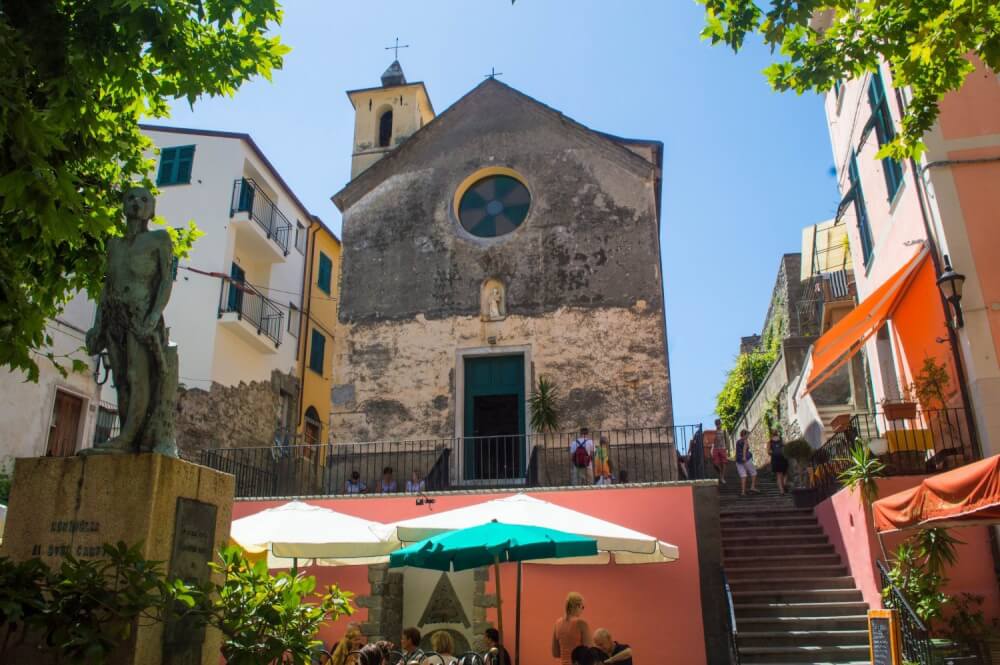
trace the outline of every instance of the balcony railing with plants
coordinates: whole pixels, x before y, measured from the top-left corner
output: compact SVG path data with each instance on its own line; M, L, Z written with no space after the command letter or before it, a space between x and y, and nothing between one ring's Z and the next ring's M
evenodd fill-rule
M909 418L896 418L881 412L855 415L847 426L836 433L813 453L810 463L811 479L820 499L831 495L842 487L838 476L850 465L851 450L858 441L865 441L873 455L885 466L884 475L893 476L930 474L958 467L978 459L968 414L962 407L926 410L916 410Z
M241 178L234 181L231 205L230 218L238 212L244 212L265 231L268 238L273 240L281 249L286 256L289 252L289 246L293 225L261 188L250 178Z
M450 490L525 487L558 487L572 485L570 445L578 433L549 433L521 435L437 438L353 443L303 443L301 438L278 436L273 446L215 449L202 452L201 464L236 475L237 497L271 497L406 492L409 480L412 493ZM597 443L602 435L608 439L613 484L625 484L677 480L677 446L683 454L699 428L691 426L594 430L588 436ZM392 469L392 483L383 483L383 471Z
M276 304L246 282L230 279L223 279L221 285L218 312L219 317L226 313L236 313L239 319L244 321L256 328L258 335L264 335L274 343L276 347L281 344L283 312Z

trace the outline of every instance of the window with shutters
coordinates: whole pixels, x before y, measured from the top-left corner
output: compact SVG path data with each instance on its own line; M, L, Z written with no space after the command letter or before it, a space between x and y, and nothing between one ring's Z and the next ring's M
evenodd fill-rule
M310 355L309 368L322 376L324 368L325 345L326 339L324 335L318 331L314 329L311 336Z
M321 252L319 253L317 284L318 288L328 295L331 293L332 271L332 260L325 254Z
M894 140L895 136L895 129L886 94L886 90L880 71L876 71L871 80L868 91L868 99L872 114L871 122L874 127L880 148ZM882 159L883 173L887 187L888 199L892 201L902 185L902 162L893 158L887 157Z
M186 184L190 184L193 160L195 149L194 145L178 146L161 149L159 170L156 183L157 187Z
M288 331L291 336L297 338L300 321L300 312L294 303L289 303Z
M295 240L294 244L296 249L299 253L304 255L306 251L307 236L306 227L296 220Z
M852 152L848 172L851 191L860 239L863 259L866 268L870 265L873 258L874 245L872 232L863 195L857 162L856 154Z

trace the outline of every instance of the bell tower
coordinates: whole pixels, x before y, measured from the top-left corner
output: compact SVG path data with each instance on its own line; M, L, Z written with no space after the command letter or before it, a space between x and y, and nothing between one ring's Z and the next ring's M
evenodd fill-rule
M351 174L352 180L367 168L397 147L434 118L435 114L423 82L408 83L398 60L394 60L381 76L381 86L350 91L347 93L355 110L355 127Z

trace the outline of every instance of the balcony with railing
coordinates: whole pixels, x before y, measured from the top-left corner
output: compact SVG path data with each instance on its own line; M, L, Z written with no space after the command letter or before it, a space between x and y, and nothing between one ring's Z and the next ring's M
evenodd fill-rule
M218 311L219 324L226 327L263 353L275 353L281 343L283 324L283 311L272 301L246 282L230 279L223 279L221 283Z
M335 495L355 493L405 492L409 481L416 479L409 489L419 492L472 489L559 487L572 485L570 446L577 433L548 433L504 436L439 438L353 443L307 444L296 438L277 437L273 446L215 449L203 451L201 464L236 475L236 497L247 498ZM677 447L682 454L699 428L692 426L605 430L589 434L596 443L602 434L608 438L610 462L614 484L648 483L677 480ZM392 468L396 489L382 488L380 484L385 468Z
M293 225L261 187L251 178L241 178L234 181L231 200L230 215L238 234L238 241L242 249L259 260L269 263L281 262L289 253Z
M939 409L919 409L912 417L896 419L880 412L854 415L847 426L838 431L813 453L810 463L810 474L819 499L832 495L842 487L838 477L850 463L851 448L860 441L865 441L871 451L885 466L885 476L896 476L932 474L952 469L979 459L973 437L973 431L968 412L960 407Z

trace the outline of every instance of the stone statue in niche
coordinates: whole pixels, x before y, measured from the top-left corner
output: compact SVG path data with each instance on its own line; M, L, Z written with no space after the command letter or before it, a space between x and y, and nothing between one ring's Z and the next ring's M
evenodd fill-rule
M104 453L156 452L177 458L174 428L178 374L177 345L169 342L163 314L172 290L171 266L173 258L172 242L166 230L149 231L148 224L155 211L155 199L147 189L135 186L126 192L123 202L127 228L123 237L109 239L106 273L94 325L86 334L86 347L89 354L106 353L118 399L121 427L119 435L83 453Z
M484 284L482 291L483 304L482 309L482 313L484 320L491 321L503 320L506 316L505 295L503 284L497 280L491 279Z

